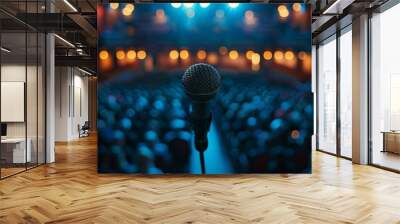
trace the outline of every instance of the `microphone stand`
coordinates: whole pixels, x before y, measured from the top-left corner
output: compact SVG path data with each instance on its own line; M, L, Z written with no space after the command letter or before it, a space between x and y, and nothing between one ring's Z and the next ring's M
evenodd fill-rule
M210 112L209 118L205 120L203 119L196 119L192 117L192 125L194 130L195 138L195 146L200 155L200 159L201 169L202 174L206 174L206 169L204 156L204 152L208 147L208 141L207 134L209 130L211 123L212 117Z
M201 170L202 174L205 174L206 173L205 164L204 155L204 151L199 151L200 156Z

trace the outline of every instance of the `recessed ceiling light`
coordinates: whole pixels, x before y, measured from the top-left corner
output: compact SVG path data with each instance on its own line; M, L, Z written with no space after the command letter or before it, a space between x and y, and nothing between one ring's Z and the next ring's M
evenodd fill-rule
M4 47L1 47L1 49L0 47L1 51L3 51L7 53L10 53L12 51Z
M78 67L78 71L79 70L85 74L88 74L86 75L92 76L93 74L85 70Z
M63 0L65 3L66 4L74 11L77 12L79 11L67 0Z
M63 42L73 48L75 48L75 45L68 41L62 37L56 34L53 35Z

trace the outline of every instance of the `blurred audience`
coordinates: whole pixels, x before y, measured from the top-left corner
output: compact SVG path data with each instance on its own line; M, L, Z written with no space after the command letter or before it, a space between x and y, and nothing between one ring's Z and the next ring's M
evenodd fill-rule
M154 79L145 77L141 79L117 85L104 85L100 87L99 96L99 113L98 117L99 139L99 172L146 173L150 174L171 173L183 173L188 172L188 164L191 150L190 145L191 134L189 124L186 120L189 106L187 101L183 100L184 94L177 77L164 76L160 74L154 77L160 76L169 78Z
M313 113L312 94L305 88L300 88L303 84L299 83L292 85L273 83L259 75L244 74L239 76L224 76L223 84L218 96L216 104L217 111L215 118L225 144L226 149L231 158L238 173L262 173L285 172L289 173L310 172L311 154L311 139L313 124Z
M190 103L185 94L181 85L180 76L163 73L147 73L144 76L117 84L107 83L100 85L98 122L99 134L99 172L106 172L145 173L150 174L173 173L190 173L189 167L192 143L192 135L188 118ZM223 74L222 85L213 106L214 122L219 131L224 146L223 150L228 154L237 173L247 173L284 172L291 173L310 172L309 168L311 163L311 139L313 124L313 112L312 95L304 85L309 84L295 83L288 88L288 84L271 82L261 75L247 74L236 75L228 74Z

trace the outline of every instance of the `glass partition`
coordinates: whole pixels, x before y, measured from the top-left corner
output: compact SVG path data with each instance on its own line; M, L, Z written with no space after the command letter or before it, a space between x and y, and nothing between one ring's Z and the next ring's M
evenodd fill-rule
M2 54L1 59L1 120L2 128L1 151L2 164L1 173L3 178L22 171L26 169L26 163L31 161L30 141L27 145L26 104L26 92L27 88L26 81L27 73L26 58L27 60L26 36L26 32L2 32L1 37Z
M4 178L11 175L21 172L45 162L45 70L44 68L46 55L45 52L45 35L35 28L24 22L21 19L25 18L26 12L31 13L38 13L43 10L44 1L0 1L0 9L0 42L1 52L0 63L1 99L0 97L1 125L0 164L0 178Z
M27 114L27 140L28 144L27 150L31 151L30 155L30 159L27 164L27 168L33 167L37 165L38 153L37 154L38 144L37 138L38 126L37 120L38 114L38 110L37 106L38 104L37 100L38 96L38 90L37 86L38 82L38 65L37 67L38 59L38 47L37 49L38 41L38 37L37 33L32 31L28 31L27 36L27 50L28 54L27 69L27 96L26 100L27 108L26 106Z
M336 81L337 77L336 68L336 36L333 36L326 41L320 44L317 51L318 57L317 61L318 65L318 110L318 144L317 146L319 150L325 151L331 153L336 153L336 134L337 130L336 119L336 97L337 93L336 88Z

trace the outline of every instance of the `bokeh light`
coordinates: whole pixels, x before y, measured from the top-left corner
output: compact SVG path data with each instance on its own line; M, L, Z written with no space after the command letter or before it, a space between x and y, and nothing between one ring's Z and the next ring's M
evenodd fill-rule
M229 58L233 60L236 60L239 56L239 55L238 51L234 50L231 50L229 53Z
M214 52L210 53L207 57L207 62L211 64L215 64L218 63L218 55L215 53Z
M165 13L163 9L160 9L156 10L156 16L159 17L164 17L165 15Z
M307 54L303 51L302 51L298 53L298 57L300 60L304 60L304 59L306 55Z
M123 8L122 13L124 16L131 16L135 8L134 5L129 3L130 4L125 4L127 5Z
M182 4L183 3L171 3L172 7L176 8L180 8Z
M264 51L263 55L264 59L268 61L269 60L271 60L273 56L272 52L267 50L268 51Z
M194 4L195 3L183 3L183 6L187 8L192 8Z
M202 8L206 8L211 4L209 3L200 3L200 7Z
M145 51L143 50L139 50L137 53L137 58L141 60L145 59L147 55Z
M253 59L252 58L253 53L254 55L254 51L250 50L249 49L246 53L246 58L249 60Z
M126 8L131 11L134 11L135 8L133 4L127 3L129 4L126 4L125 8Z
M199 50L197 53L197 58L201 60L202 60L206 59L207 55L207 54L205 50Z
M284 55L283 56L283 52L278 50L279 51L275 51L274 54L274 59L280 61L278 60L282 60Z
M256 21L254 14L255 13L251 10L247 10L245 13L245 15L244 19L246 24L249 25L255 25Z
M105 60L109 58L109 54L107 50L101 50L99 53L99 57L101 60Z
M174 60L178 59L179 55L179 52L176 50L171 50L169 53L169 55L170 59Z
M260 54L256 53L253 53L251 58L252 64L257 65L260 63Z
M291 51L286 51L284 57L285 55L285 59L288 60L293 60L294 58L294 53Z
M179 55L182 60L185 60L189 58L189 51L185 49L183 50L181 50L179 54Z
M312 65L312 59L310 54L305 54L303 59L302 60L303 70L308 73L312 72L311 71Z
M125 56L125 52L122 50L117 50L116 53L116 58L119 60L124 60L126 55Z
M223 46L222 45L219 49L219 53L222 55L226 55L228 52L227 48Z
M126 55L129 60L135 60L136 58L136 51L132 50L129 50Z
M289 15L289 11L285 5L280 5L279 7L278 5L278 10L279 16L283 18L287 18Z
M119 7L119 3L110 3L110 8L114 10L117 10Z
M228 3L229 7L233 8L237 8L239 5L239 3Z
M300 3L294 3L292 6L293 11L297 12L301 12L302 8L300 7L302 7Z
M291 138L294 139L298 139L300 135L300 132L297 130L293 130L291 133Z
M156 15L155 19L156 23L161 24L167 23L166 22L167 20L165 15L165 11L163 9L160 9L156 10Z
M132 12L130 11L126 8L125 7L122 11L122 13L124 16L128 16L132 15Z

